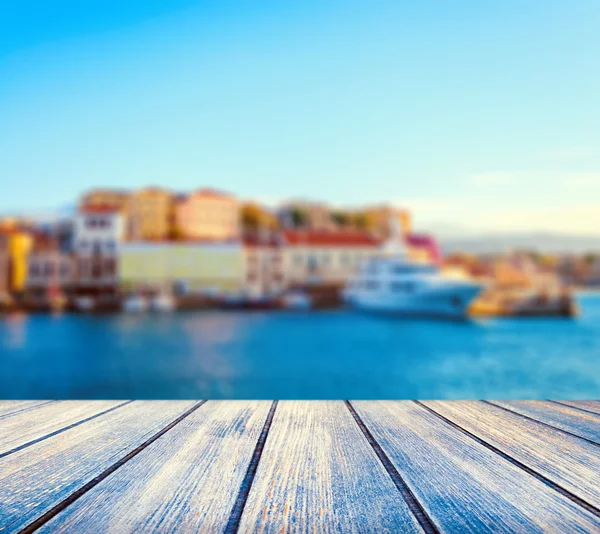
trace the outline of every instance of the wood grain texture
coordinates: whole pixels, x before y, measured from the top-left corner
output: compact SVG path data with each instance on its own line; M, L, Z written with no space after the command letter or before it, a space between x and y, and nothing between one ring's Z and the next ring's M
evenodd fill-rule
M600 452L598 447L580 439L509 413L497 407L477 401L467 401L456 403L445 401L428 401L423 403L490 444L596 507L600 509Z
M438 418L424 408L413 403L401 402L362 401L351 403L437 526L443 532L479 533L550 532L595 532L600 530L600 519L533 477ZM462 403L449 403L458 410Z
M92 401L88 402L74 401L66 401L47 404L28 411L21 412L0 421L0 456L10 450L37 439L121 404L123 401Z
M113 532L117 533L160 532L222 532L230 515L234 502L271 404L267 401L210 401L203 406L46 524L37 532Z
M0 459L0 532L16 532L50 509L78 488L93 478L195 404L190 401L147 401L132 403L15 453Z
M392 481L342 401L318 402L280 401L265 446L240 523L239 532L420 532L420 528Z
M593 400L585 401L562 401L561 399L560 403L568 405L581 410L585 410L600 415L600 401L591 401Z
M513 411L571 433L596 443L600 445L600 416L555 403L544 401L493 401L492 404L504 407Z
M52 401L0 401L0 420L1 420L19 413L32 410L47 404Z

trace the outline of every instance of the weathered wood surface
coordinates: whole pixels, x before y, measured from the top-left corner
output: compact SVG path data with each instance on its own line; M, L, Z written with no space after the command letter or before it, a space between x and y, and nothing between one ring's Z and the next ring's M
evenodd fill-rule
M0 527L12 532L17 531L56 505L67 496L92 479L192 406L192 402L149 401L129 404L93 420L0 459Z
M392 402L353 402L358 413L423 506L440 531L468 533L501 532L572 531L574 526L587 525L587 530L600 530L600 520L542 483L479 444L416 404Z
M269 410L270 402L233 401L229 403L208 402L156 441L112 475L99 484L43 527L40 532L98 532L133 533L159 531L219 532L225 528L232 508Z
M571 407L560 404L541 401L495 401L491 403L505 408L543 423L545 423L600 445L600 414L596 415L589 412L584 412Z
M345 532L600 532L600 447L598 441L598 403L583 402L469 402L289 401L246 401L26 402L2 401L0 411L0 441L7 453L0 460L0 532Z
M24 411L28 411L44 405L52 403L54 401L0 401L0 420Z
M343 402L281 401L278 406L255 479L240 524L240 532L351 532L356 531L421 532L420 528L405 502L399 498L396 488Z
M37 406L32 410L22 411L0 421L0 458L19 448L39 441L71 427L123 404L123 402L107 401L93 401L85 403L77 401L66 401Z
M560 404L568 405L576 408L582 410L588 411L596 414L600 414L600 401L564 401L554 401L556 402L560 402Z
M429 401L424 403L438 413L497 448L504 453L544 476L549 480L565 489L600 509L600 448L559 430L532 421L492 405L478 401L463 401L459 405L445 401Z

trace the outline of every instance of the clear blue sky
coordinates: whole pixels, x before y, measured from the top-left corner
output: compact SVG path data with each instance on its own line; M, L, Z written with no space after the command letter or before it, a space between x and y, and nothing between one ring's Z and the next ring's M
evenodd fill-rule
M137 187L154 183L184 190L207 184L270 202L291 196L320 199L340 204L391 201L412 208L419 226L445 230L548 230L589 233L600 230L600 3L596 0L484 0L400 2L396 0L135 0L20 0L3 5L0 24L0 212L52 209L73 203L80 192L94 186Z

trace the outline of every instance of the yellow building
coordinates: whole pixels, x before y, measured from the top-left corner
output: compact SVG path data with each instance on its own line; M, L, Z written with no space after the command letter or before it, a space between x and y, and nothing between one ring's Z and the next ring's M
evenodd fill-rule
M150 187L130 193L126 205L127 227L126 233L129 240L135 241L140 240L163 240L172 236L174 229L174 198L172 193L168 190L156 187Z
M6 222L0 229L0 231L3 235L3 239L5 255L3 259L5 281L4 285L9 292L18 293L24 290L27 279L28 267L28 258L33 245L33 238L30 232L15 225L10 222Z
M175 215L177 234L181 237L194 239L217 240L224 241L238 239L240 235L240 207L238 201L232 195L209 189L202 189L180 197L176 200Z
M129 243L122 246L120 250L118 271L120 285L126 292L144 287L153 288L170 288L174 283L184 282L191 290L212 289L223 291L237 291L241 289L245 276L245 264L242 246L238 243L233 244L175 243Z

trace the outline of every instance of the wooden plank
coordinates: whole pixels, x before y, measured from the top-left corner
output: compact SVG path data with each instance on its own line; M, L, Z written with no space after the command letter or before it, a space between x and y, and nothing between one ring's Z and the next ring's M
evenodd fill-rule
M343 402L339 401L320 402L281 401L278 406L240 523L240 532L421 532L420 527Z
M493 401L492 404L506 408L536 420L553 426L560 429L596 443L600 445L600 415L596 415L559 404L545 401L512 401L508 402L498 401Z
M588 411L600 415L600 401L594 401L590 400L586 401L570 401L563 400L559 401L562 404L568 405L578 409Z
M223 532L272 402L264 401L212 401L207 403L87 493L41 528L38 532L132 532Z
M477 401L468 401L457 403L442 401L429 401L423 403L431 408L523 464L596 507L600 509L600 449L594 445L559 431L512 414L497 407Z
M402 402L362 401L352 403L357 412L420 502L440 531L468 533L533 532L594 532L600 530L600 518L567 498L443 421L418 404ZM459 411L461 403L453 402L449 404Z
M124 401L91 401L87 402L77 401L66 401L48 404L29 411L21 412L0 421L0 457L12 450L88 418L120 405Z
M0 532L16 532L56 505L80 487L95 477L195 404L190 401L143 401L130 404L15 453L0 459Z
M50 403L52 401L0 401L0 420L13 415L27 410L28 411L42 406Z

